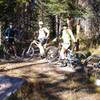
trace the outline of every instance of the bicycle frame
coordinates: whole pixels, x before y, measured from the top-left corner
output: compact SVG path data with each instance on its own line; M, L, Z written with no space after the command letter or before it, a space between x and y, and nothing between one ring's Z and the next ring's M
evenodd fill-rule
M72 66L73 64L76 65L81 63L80 59L77 58L73 52L73 48L72 50L68 49L66 55L65 59L63 60L61 60L59 54L60 56L60 49L59 49L56 47L58 49L57 52L59 53L55 53L59 55L55 55L54 53L51 53L51 56L49 51L48 55L49 55L47 59L48 59L48 63L54 64L53 63L56 64L60 62L64 64L65 67L66 65L67 64ZM53 47L50 49L53 50ZM54 60L55 61L52 60L53 58ZM55 46L54 47L55 49ZM53 57L53 55L54 55L54 56ZM50 59L50 57L51 57L51 58ZM55 63L55 62L56 62L57 63Z
M30 45L27 52L28 54L31 48L34 48L33 45L34 44L38 47L40 51L40 55L42 56L45 55L45 51L41 43L35 40L33 40Z
M17 53L16 55L15 49L16 49L15 45L12 44L11 46L11 44L7 42L7 44L5 41L4 46L4 50L3 48L5 58L7 56L9 56L9 58L14 58L11 56L15 56L16 58Z

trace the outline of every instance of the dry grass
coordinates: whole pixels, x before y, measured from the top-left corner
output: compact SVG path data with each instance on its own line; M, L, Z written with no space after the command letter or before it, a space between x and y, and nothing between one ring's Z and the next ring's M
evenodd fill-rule
M0 67L4 67L6 69L0 73L2 74L12 76L22 77L23 78L27 81L22 87L22 88L17 91L16 94L12 95L10 99L8 100L100 100L99 97L100 93L97 93L96 90L97 88L91 83L90 82L87 78L85 74L81 72L82 73L72 73L56 71L57 67L52 66L44 62L40 63L42 62L40 60L36 61L33 59L34 60L30 62L16 63L8 63L0 65Z
M100 56L100 46L96 47L98 48L90 48L90 50L94 56L94 54L99 54Z

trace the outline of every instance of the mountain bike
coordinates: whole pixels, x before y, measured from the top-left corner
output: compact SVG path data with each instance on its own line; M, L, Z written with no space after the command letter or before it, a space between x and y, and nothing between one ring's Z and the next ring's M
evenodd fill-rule
M99 54L97 55L92 55L87 58L87 60L86 58L84 63L85 65L84 70L86 75L88 78L89 79L91 80L89 81L95 81L95 85L100 86L100 55Z
M14 42L10 43L9 41L11 41L7 38L5 38L3 42L4 46L3 44L4 48L3 46L4 58L7 59L12 59L17 58L16 54L17 55L15 52L16 47Z
M3 55L4 59L5 59L11 62L19 62L23 61L22 57L21 56L22 50L20 54L17 54L20 52L17 52L17 50L16 41L11 42L13 41L10 42L8 38L4 37L3 38Z
M46 58L49 64L58 65L61 67L67 67L67 66L76 69L74 68L79 68L83 69L82 59L85 58L85 55L81 53L76 52L76 53L72 50L69 48L66 53L66 58L63 60L60 59L60 50L59 46L58 48L54 46L51 47L50 46L48 52L47 50L47 54Z
M37 40L33 40L30 44L29 47L24 49L22 55L22 57L27 59L28 60L32 59L34 57L38 57L45 58L47 55L47 53L49 49L50 48L52 47L50 46L51 47L47 46L47 41L49 40L46 40L46 43L44 45L40 44L42 43Z

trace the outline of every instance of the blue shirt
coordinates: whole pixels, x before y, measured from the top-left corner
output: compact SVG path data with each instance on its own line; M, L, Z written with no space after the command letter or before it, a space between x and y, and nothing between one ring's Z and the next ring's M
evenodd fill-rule
M14 37L14 32L13 28L8 27L5 31L4 35L5 33L5 36L10 37L14 38L12 37Z

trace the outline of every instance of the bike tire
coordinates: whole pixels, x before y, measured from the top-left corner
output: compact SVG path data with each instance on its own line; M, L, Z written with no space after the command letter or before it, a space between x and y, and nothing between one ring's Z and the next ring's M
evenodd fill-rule
M46 58L48 63L51 63L57 60L59 56L58 53L58 48L54 46L51 46L47 48L46 53Z
M9 59L10 58L10 54L9 56L8 52L4 46L3 51L4 55L4 59Z
M22 57L28 60L33 58L34 54L34 48L30 48L29 52L28 53L28 49L24 49L22 53Z

